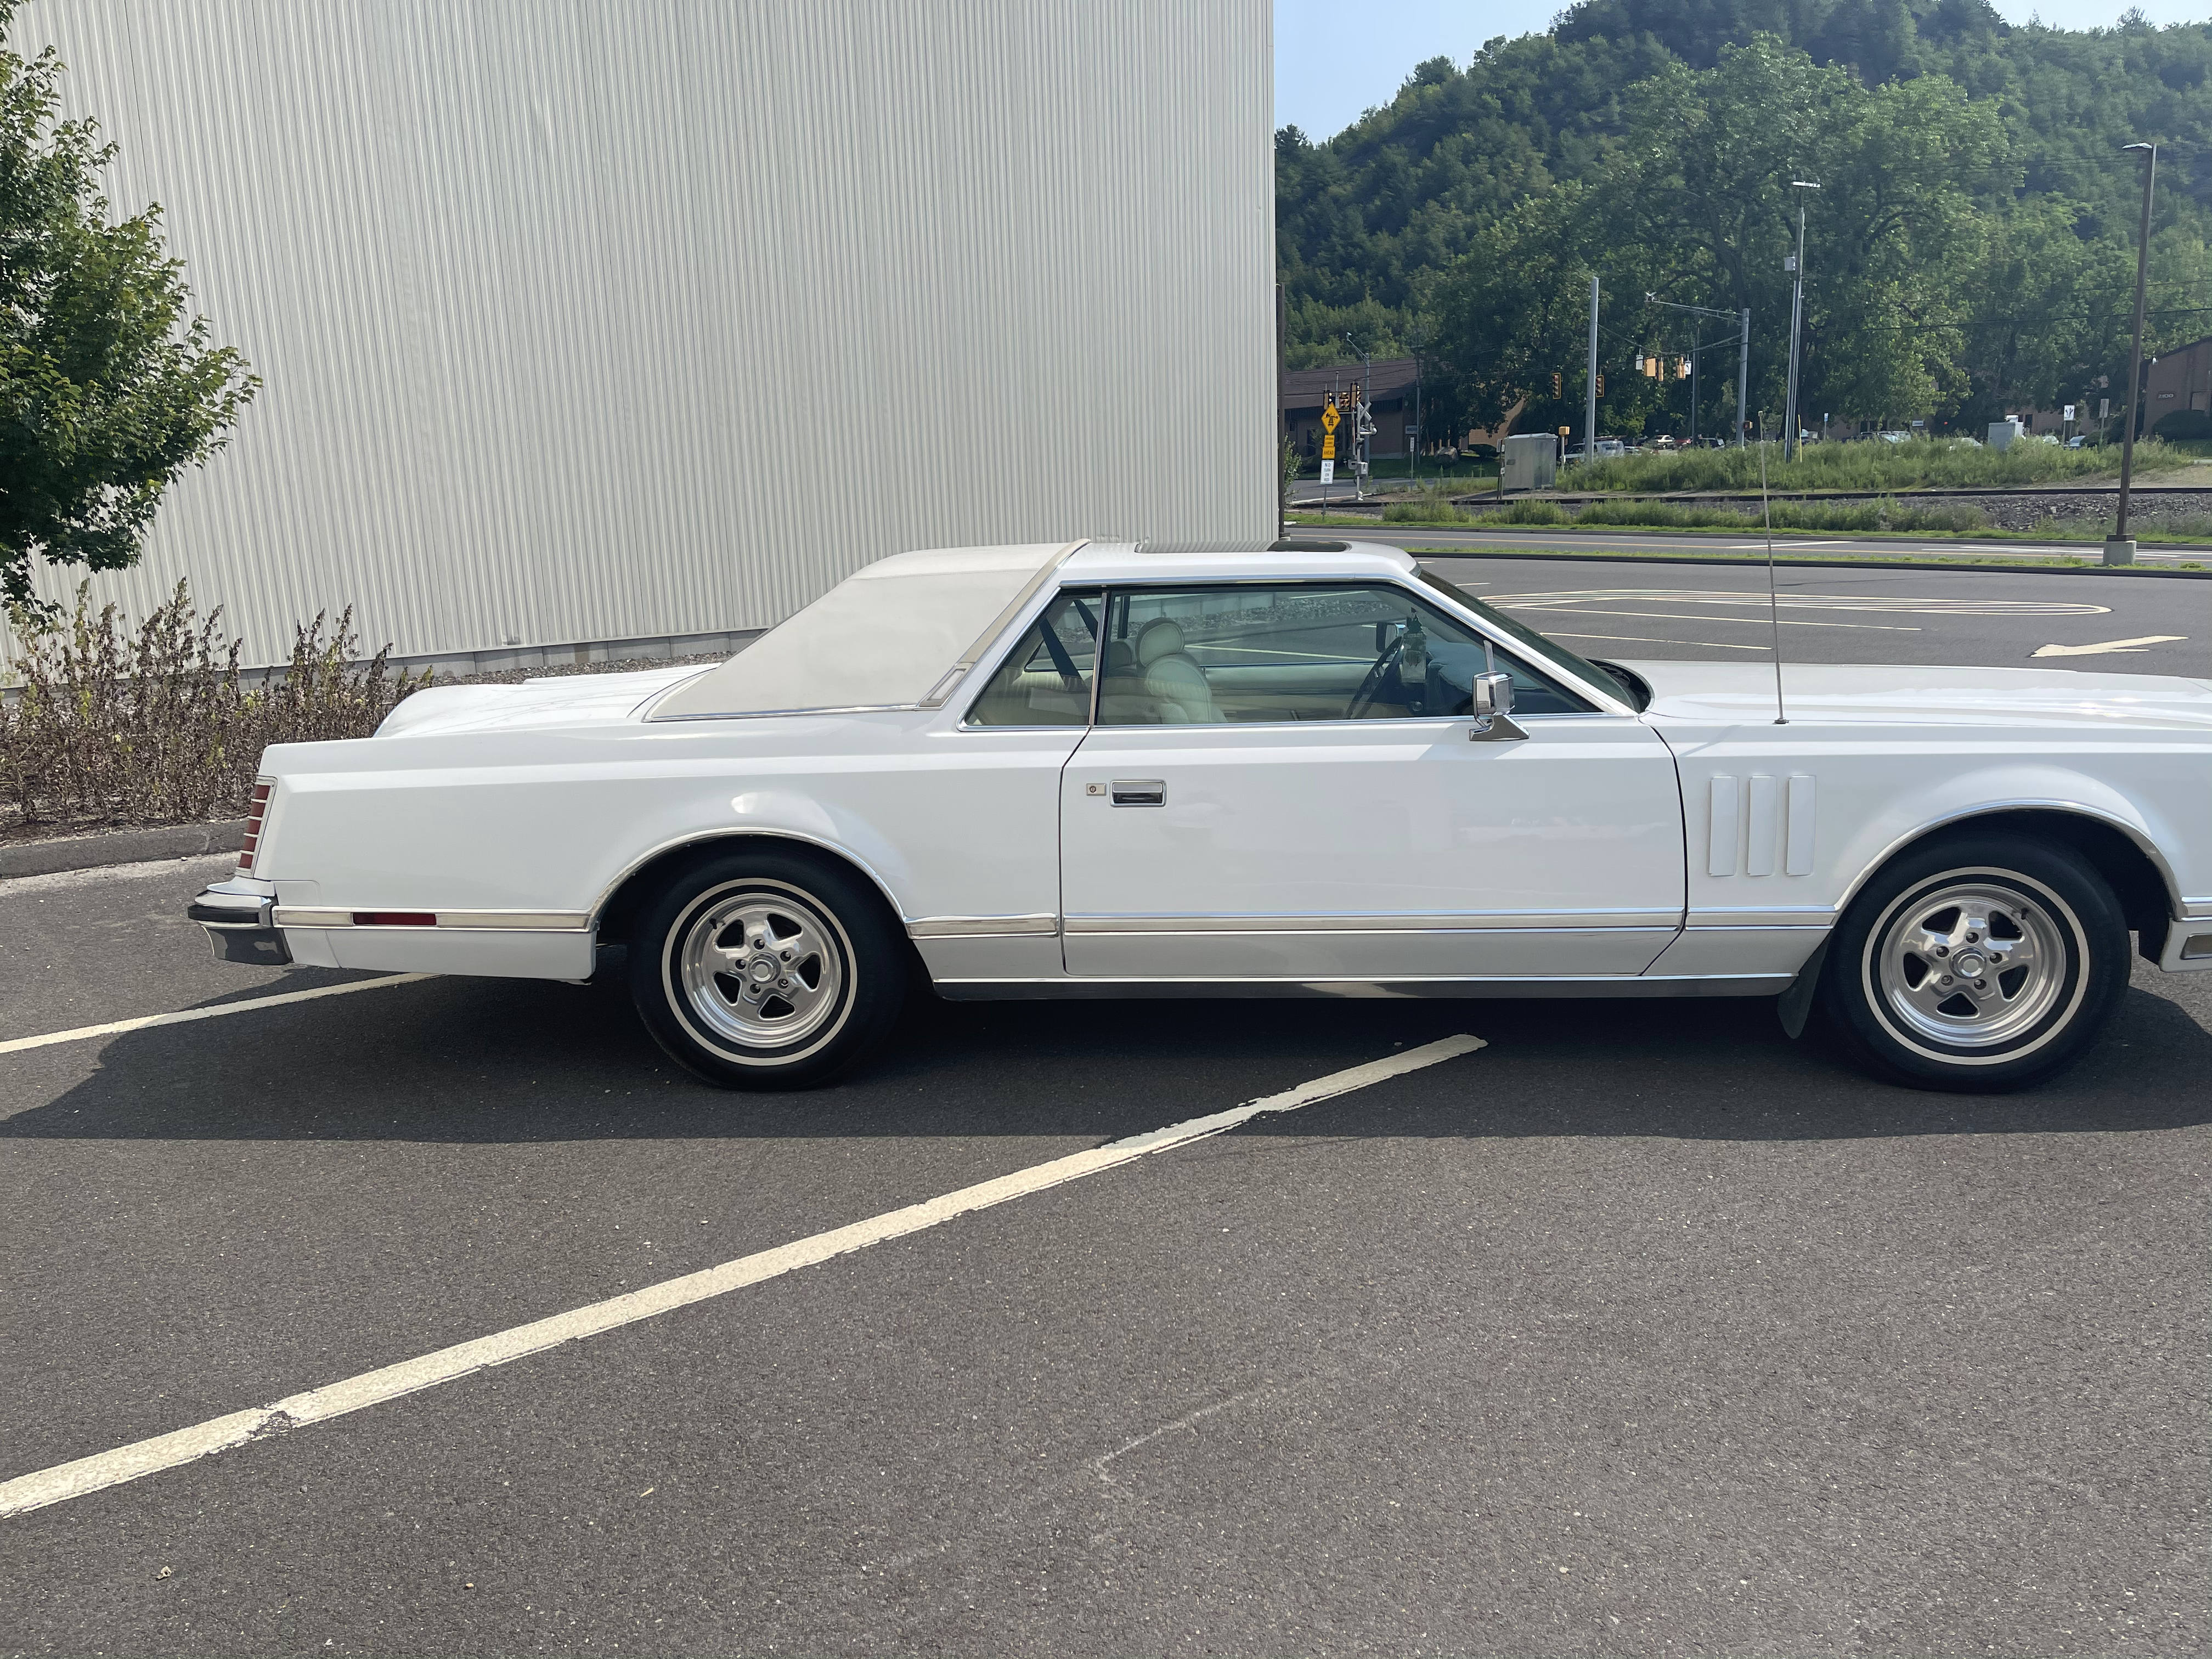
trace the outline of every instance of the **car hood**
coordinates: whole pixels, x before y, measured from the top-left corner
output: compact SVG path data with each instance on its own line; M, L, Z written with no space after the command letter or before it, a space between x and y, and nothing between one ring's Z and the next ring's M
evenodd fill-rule
M2212 681L2172 677L2050 669L1784 663L1782 674L1785 708L1790 719L1844 723L2110 729L2120 726L2197 730L2212 738ZM1763 663L1637 660L1620 664L1648 683L1654 695L1647 714L1656 720L1732 725L1771 720L1775 705L1775 672Z
M616 723L628 719L641 705L672 685L709 671L710 664L641 672L538 678L515 684L478 684L428 688L405 699L385 719L375 737Z

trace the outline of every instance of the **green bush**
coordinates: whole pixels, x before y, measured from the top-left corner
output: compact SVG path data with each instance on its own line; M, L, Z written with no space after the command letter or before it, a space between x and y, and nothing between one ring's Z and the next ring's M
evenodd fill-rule
M2154 424L2154 434L2160 440L2189 441L2200 441L2212 438L2212 413L2197 410L2176 410L2163 416Z

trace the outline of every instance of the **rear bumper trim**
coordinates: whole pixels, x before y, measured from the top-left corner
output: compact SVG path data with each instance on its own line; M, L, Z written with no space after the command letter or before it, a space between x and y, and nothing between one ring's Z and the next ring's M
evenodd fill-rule
M246 878L234 878L202 890L187 907L187 918L201 925L208 935L214 955L220 960L275 966L289 964L293 958L283 932L273 922L274 894L263 884Z

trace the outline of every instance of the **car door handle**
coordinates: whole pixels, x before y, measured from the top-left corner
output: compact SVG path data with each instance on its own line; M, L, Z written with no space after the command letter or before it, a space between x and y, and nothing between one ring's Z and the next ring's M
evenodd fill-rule
M1158 807L1165 805L1165 787L1164 780L1112 780L1111 800L1114 806L1133 806Z

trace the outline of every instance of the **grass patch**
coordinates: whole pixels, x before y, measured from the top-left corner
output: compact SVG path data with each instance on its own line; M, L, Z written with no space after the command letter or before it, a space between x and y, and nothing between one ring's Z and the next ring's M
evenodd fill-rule
M1479 513L1462 510L1455 520L1432 515L1424 504L1408 504L1405 514L1386 508L1384 523L1407 523L1692 529L1760 530L1766 521L1759 513L1724 507L1653 501L1600 501L1577 507L1541 499L1521 499ZM1978 509L1969 506L1912 504L1886 498L1865 502L1778 501L1771 505L1774 528L1811 532L1988 534L1987 520Z
M2048 483L2118 473L2118 448L2073 450L2039 441L2019 442L2002 452L1957 441L1917 441L1908 443L1857 442L1808 444L1798 458L1784 460L1778 445L1765 445L1768 484L1778 490L1860 490L1874 493L1924 488L1996 487ZM1743 491L1759 488L1759 447L1675 451L1576 463L1560 473L1561 488L1613 492L1663 493L1694 490ZM2188 466L2193 458L2184 446L2153 438L2136 446L2136 469L2140 475L2171 472Z
M2065 557L2030 559L1996 553L1985 555L1954 554L1840 558L1828 554L1778 551L1773 556L1778 564L1883 568L1976 567L2012 571L2092 570L2115 575L2155 578L2179 571L2209 572L2212 567L2203 562L2184 562L2174 565L2105 567L2100 559ZM1712 550L1678 552L1660 550L1564 549L1558 544L1516 546L1507 544L1483 544L1479 549L1461 545L1423 545L1408 541L1404 551L1441 557L1509 556L1637 563L1675 562L1704 564L1732 562L1762 566L1768 557L1764 550L1737 552Z

